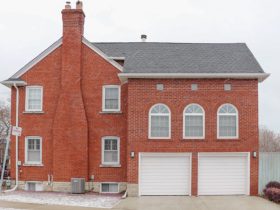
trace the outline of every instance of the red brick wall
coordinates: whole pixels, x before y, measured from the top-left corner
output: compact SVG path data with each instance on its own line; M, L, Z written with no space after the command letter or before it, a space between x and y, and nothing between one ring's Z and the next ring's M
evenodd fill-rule
M44 114L30 114L24 113L25 109L25 87L19 87L19 126L23 128L22 136L19 139L19 160L24 164L25 136L41 136L43 144L42 155L44 167L33 167L21 166L20 180L47 180L47 175L52 172L52 153L53 149L52 142L52 133L53 121L57 103L59 94L60 84L61 54L61 47L50 54L27 72L21 77L25 81L30 85L38 85L43 86L44 97L43 100L43 108ZM13 180L15 177L15 137L12 136L11 147L11 173ZM16 93L15 88L12 88L12 107L11 114L12 124L15 125L16 99Z
M71 155L71 159L78 159L84 152L89 157L83 161L88 162L86 177L82 172L75 176L85 176L88 180L92 174L95 176L95 181L126 182L126 137L127 125L126 121L127 99L127 83L121 86L121 94L122 98L121 105L121 109L122 113L114 114L106 114L100 113L102 110L102 86L110 84L121 85L117 76L118 70L86 46L82 45L83 60L82 58L81 87L88 126L88 148L81 152L77 152ZM68 144L73 140L66 137L60 140L61 147L54 146L53 141L53 130L55 114L57 110L57 105L60 92L61 82L61 46L21 77L24 80L30 85L40 85L44 87L43 106L44 114L32 114L24 113L25 107L25 87L20 87L20 94L19 125L24 128L22 135L19 139L19 160L24 164L24 155L25 145L24 140L25 136L41 136L43 140L43 167L39 167L21 166L20 180L47 180L48 174L53 174L54 169L53 167L57 168L57 172L54 176L54 181L70 181L69 177L73 176L70 171L65 170L65 167L70 167L68 162L70 158ZM101 161L101 138L104 136L116 136L120 137L120 143L121 151L120 158L121 168L106 168L100 167ZM15 179L15 138L13 138L11 148L11 166L12 178ZM13 87L12 94L12 123L15 124L15 90ZM63 160L59 161L53 161L53 153L54 151L60 154ZM75 167L78 172L82 170L81 164L76 164ZM63 127L68 118L66 118L57 126ZM73 131L79 133L79 126ZM70 119L73 113L68 113Z
M133 160L129 156L130 151L134 151L136 155L139 152L193 152L192 177L192 193L197 194L197 152L247 152L258 151L258 80L189 80L185 79L179 80L154 80L130 79L128 83L128 138L127 157L128 161L127 174L128 183L138 183L138 155ZM157 103L164 103L171 109L171 140L148 140L148 115L150 107ZM204 140L183 140L182 134L183 124L183 118L182 114L185 107L191 103L198 103L205 109L205 123L206 127ZM239 139L235 140L217 140L217 110L223 103L230 103L236 106L239 112ZM257 194L258 178L258 159L251 157L251 194ZM232 91L224 91L224 83L228 83L232 84ZM164 84L164 91L156 91L156 85L157 83ZM198 91L191 91L190 87L192 83L198 84Z
M95 181L126 182L126 148L127 138L126 134L127 126L126 116L127 104L127 84L123 84L121 87L121 114L108 114L102 113L102 85L121 85L120 81L117 75L120 71L114 67L108 62L86 46L83 44L83 56L82 89L89 129L89 177L91 174L95 175ZM121 168L106 168L100 167L101 161L101 138L104 136L116 136L120 137L120 158Z

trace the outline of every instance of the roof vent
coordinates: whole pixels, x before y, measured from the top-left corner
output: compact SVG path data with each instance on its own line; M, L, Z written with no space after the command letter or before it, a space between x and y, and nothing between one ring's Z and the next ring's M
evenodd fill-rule
M141 38L142 42L146 42L147 38L147 35L143 34L142 33Z
M71 9L71 2L70 1L66 1L65 8L66 9Z

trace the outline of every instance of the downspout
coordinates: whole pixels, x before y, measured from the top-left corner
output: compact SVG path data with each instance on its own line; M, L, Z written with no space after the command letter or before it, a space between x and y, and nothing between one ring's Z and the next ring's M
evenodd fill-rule
M15 157L16 161L16 183L14 187L15 188L13 188L9 190L3 191L6 192L11 192L16 190L18 186L19 177L18 176L18 136L15 136L16 140L16 159ZM19 123L18 117L19 115L18 116L19 110L19 92L18 88L15 83L14 83L13 87L14 86L16 90L16 127L18 127Z

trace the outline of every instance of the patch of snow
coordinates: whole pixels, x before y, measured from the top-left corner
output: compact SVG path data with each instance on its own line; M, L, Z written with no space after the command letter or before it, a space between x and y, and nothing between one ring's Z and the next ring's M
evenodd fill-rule
M14 202L32 203L39 204L55 205L74 206L84 207L107 208L111 208L120 202L121 199L121 195L101 195L92 193L82 194L83 195L77 194L60 193L52 192L32 192L20 191L11 192L0 194L0 200Z
M8 208L0 207L0 210L23 210L25 209L20 209Z

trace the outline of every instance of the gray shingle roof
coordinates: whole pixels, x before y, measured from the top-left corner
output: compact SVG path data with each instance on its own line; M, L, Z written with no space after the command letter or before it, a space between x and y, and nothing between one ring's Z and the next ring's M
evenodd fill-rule
M116 43L91 43L94 45L110 57L125 57L124 69L123 73L264 73L264 72L249 49L246 44L242 43L165 43L143 42L120 43Z

